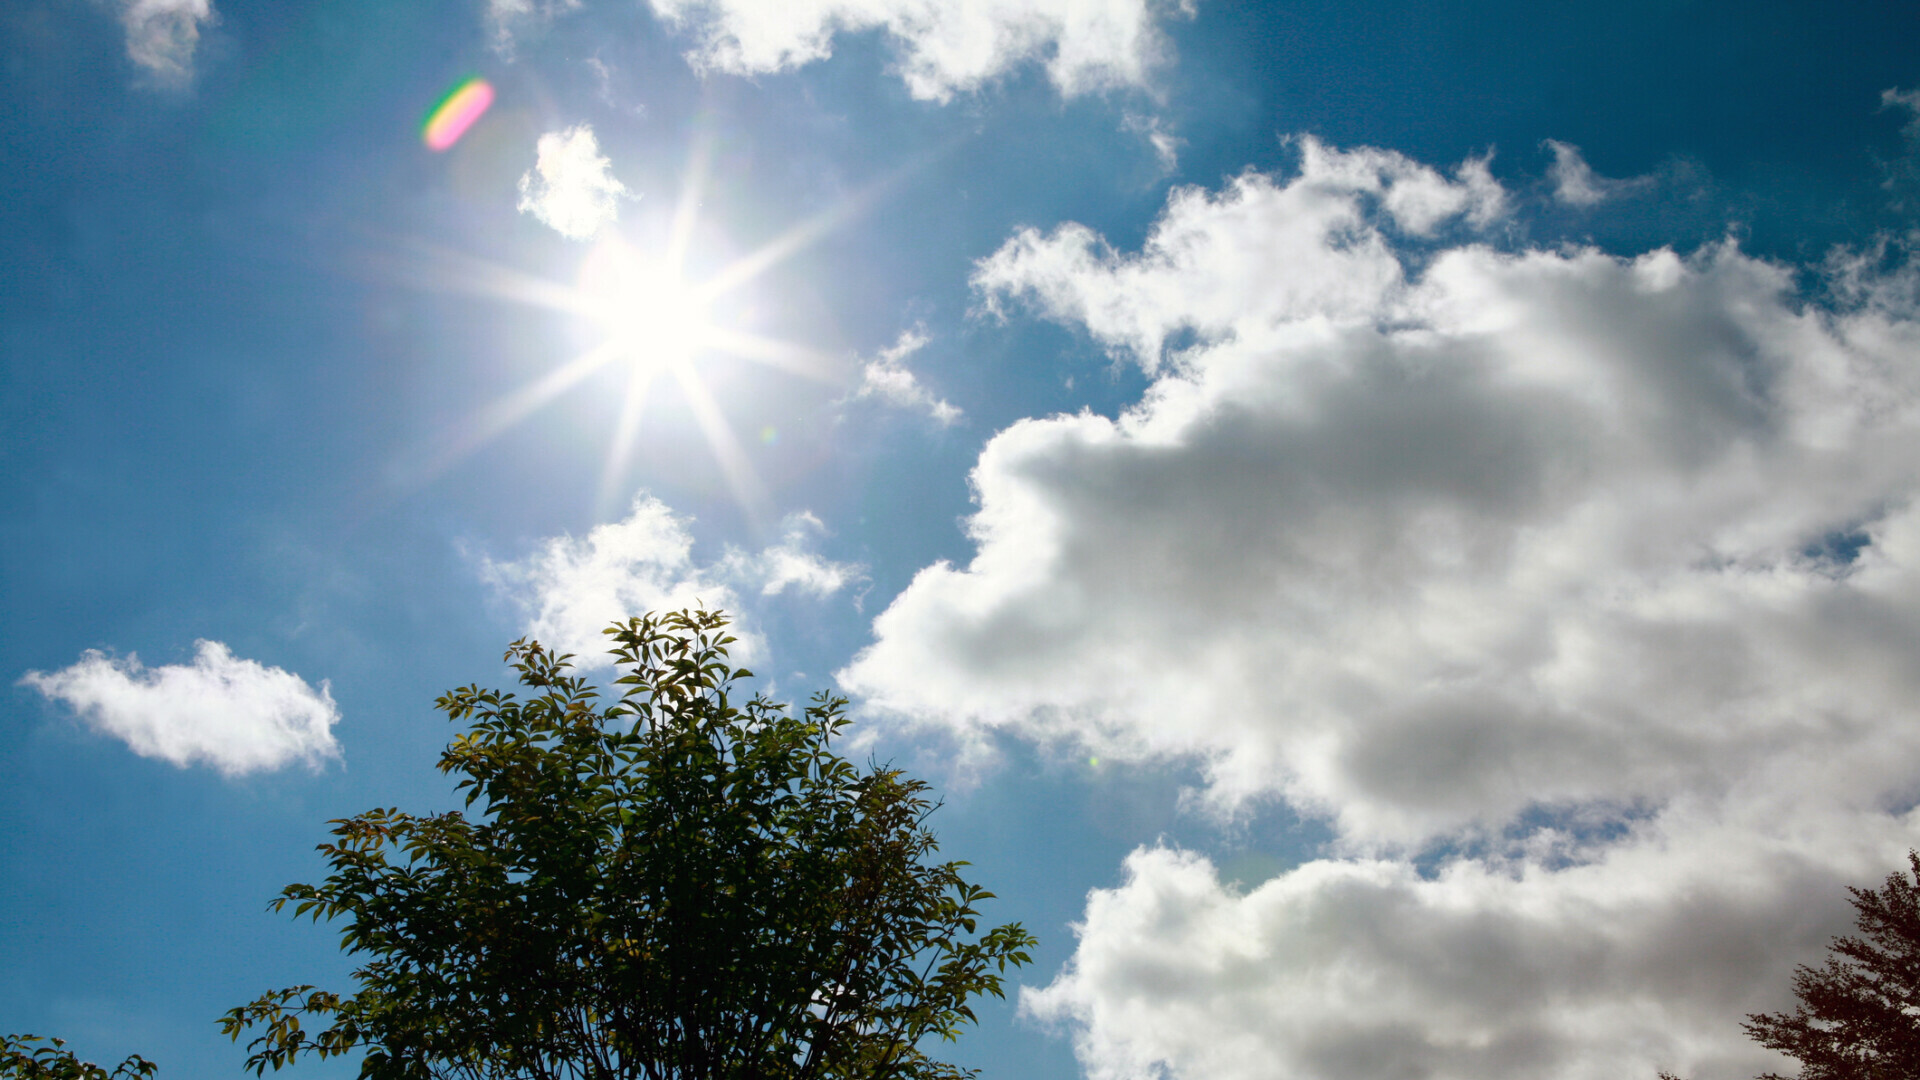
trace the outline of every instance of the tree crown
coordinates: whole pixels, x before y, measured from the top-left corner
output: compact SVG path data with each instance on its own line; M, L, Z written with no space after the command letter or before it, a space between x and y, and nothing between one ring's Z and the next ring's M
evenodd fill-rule
M633 619L608 629L620 674L614 701L570 671L569 658L522 639L506 652L529 698L468 685L438 699L439 710L471 726L445 749L438 768L457 777L468 809L422 817L382 808L331 823L333 840L319 846L332 873L320 885L289 885L271 906L342 923L342 949L367 957L350 997L302 986L270 992L228 1013L221 1024L232 1037L262 1025L247 1062L257 1075L308 1054L326 1057L361 1049L363 1080L398 1078L694 1078L962 1077L919 1049L927 1035L951 1039L975 1016L968 1001L980 992L1002 997L1005 968L1028 962L1033 939L1017 922L978 933L979 904L993 895L963 879L961 861L936 862L927 785L888 767L859 767L832 749L848 721L845 700L822 692L798 715L758 695L739 702L733 687L751 673L728 665L725 616L696 609ZM325 1021L310 1033L301 1018Z
M1908 853L1913 881L1896 872L1880 890L1850 889L1859 935L1835 938L1825 965L1818 969L1799 966L1792 986L1799 1001L1792 1013L1750 1014L1743 1027L1760 1044L1800 1060L1802 1067L1798 1080L1920 1080L1920 852ZM1785 1080L1770 1072L1759 1080Z

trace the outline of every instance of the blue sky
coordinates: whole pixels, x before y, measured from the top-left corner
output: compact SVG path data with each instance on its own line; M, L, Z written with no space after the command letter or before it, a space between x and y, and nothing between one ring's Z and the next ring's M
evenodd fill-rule
M324 821L375 806L446 807L437 693L506 679L499 650L524 632L569 647L623 613L699 599L737 612L768 690L790 700L830 686L854 698L866 744L941 788L937 831L1042 943L1020 984L950 1055L1003 1077L1743 1077L1780 1066L1739 1034L1744 1013L1784 1006L1790 974L1848 922L1843 885L1876 882L1920 842L1920 498L1920 77L1913 12L1891 3L1527 4L549 0L302 4L221 0L19 0L0 13L0 757L0 1029L62 1035L95 1061L140 1051L174 1077L238 1070L214 1018L270 986L346 983L334 933L263 911L282 884L316 877ZM439 97L473 76L495 89L493 106L445 153L422 145L421 123Z

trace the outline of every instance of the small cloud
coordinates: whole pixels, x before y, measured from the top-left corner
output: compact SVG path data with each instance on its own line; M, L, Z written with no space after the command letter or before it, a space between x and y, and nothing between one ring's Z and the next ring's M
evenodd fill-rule
M940 425L949 426L962 418L962 410L928 391L905 365L906 358L925 346L931 340L922 329L917 327L903 332L894 345L881 351L877 358L863 365L861 385L853 395L855 399L878 398L898 407L926 410Z
M896 49L894 71L915 98L946 102L956 93L973 91L1027 63L1043 63L1050 81L1064 98L1125 88L1149 88L1151 72L1166 61L1169 49L1161 24L1169 18L1192 18L1193 3L1157 3L1152 0L1026 0L1020 3L928 3L923 0L813 0L772 4L761 0L649 0L654 13L670 26L691 31L699 42L686 58L698 70L747 75L788 71L830 57L837 35L879 30Z
M1893 207L1904 212L1913 208L1915 195L1920 193L1920 89L1902 91L1896 88L1888 88L1881 95L1882 109L1905 109L1908 121L1900 128L1905 144L1904 152L1894 159L1881 165L1885 175L1881 186L1894 194Z
M606 640L600 631L617 619L652 611L704 605L732 610L733 591L697 566L691 557L692 537L684 521L662 502L644 494L636 498L626 519L594 527L583 540L566 535L548 538L527 559L505 562L482 558L481 576L517 602L527 615L526 633L549 647L575 654L584 668L605 665Z
M586 58L585 65L594 74L598 99L611 109L628 112L636 116L645 116L646 108L644 104L625 104L616 93L614 87L614 80L618 69L608 64L597 55Z
M580 0L486 0L486 21L492 33L494 51L506 59L513 58L517 34L528 24L546 22L563 13L580 8Z
M566 535L546 539L528 558L505 562L481 558L481 575L524 611L526 634L559 651L573 654L583 669L607 666L605 628L616 620L652 612L698 606L723 609L736 616L740 659L749 659L760 647L745 599L777 595L791 588L821 598L864 576L861 567L828 561L809 550L810 539L826 531L819 519L805 511L786 518L782 541L753 554L729 547L715 563L701 564L694 559L690 522L655 497L641 493L625 519L594 527L583 540Z
M194 75L194 61L202 27L215 23L218 17L209 0L122 0L120 18L125 31L128 57L143 70L155 86L180 90L190 84Z
M791 587L816 597L829 596L865 574L859 565L832 562L809 549L813 539L826 533L825 525L813 513L802 511L788 516L783 522L781 542L766 548L754 556L735 549L730 551L719 568L727 576L750 586L757 584L761 596L779 595Z
M89 649L75 665L52 673L30 671L19 681L50 699L63 702L94 728L121 739L139 756L162 759L182 767L203 761L228 776L275 770L297 760L313 768L340 755L330 729L340 716L324 679L317 692L296 674L234 656L224 643L200 640L193 663L147 669L131 654L121 660Z
M1128 112L1123 116L1122 130L1144 136L1152 147L1163 173L1172 173L1177 167L1179 149L1186 141L1170 133L1160 117Z
M1653 177L1621 179L1603 177L1593 171L1576 146L1549 138L1543 143L1553 153L1554 159L1547 176L1554 182L1554 198L1564 204L1583 208L1593 206L1610 198L1644 189L1653 183Z
M617 218L619 198L636 196L611 174L610 160L602 156L590 124L579 124L562 131L543 134L537 142L537 163L520 181L518 210L532 215L570 239L583 240L591 238Z
M1902 132L1910 137L1920 137L1920 89L1903 91L1896 88L1889 88L1883 91L1881 99L1883 108L1906 108L1911 115Z

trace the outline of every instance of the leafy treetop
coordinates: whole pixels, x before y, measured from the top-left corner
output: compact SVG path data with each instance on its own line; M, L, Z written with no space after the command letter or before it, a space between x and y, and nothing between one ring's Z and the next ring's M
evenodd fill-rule
M968 1001L980 992L1000 996L1006 967L1027 963L1034 939L1016 922L979 933L977 906L992 895L961 877L962 862L936 862L927 785L888 767L858 767L832 749L847 722L845 700L822 693L798 716L758 695L740 702L733 686L751 673L728 665L724 615L693 610L628 620L609 629L621 674L611 703L538 642L516 641L505 654L531 697L466 686L437 700L451 720L472 722L444 751L438 768L457 777L468 809L423 817L383 808L331 823L333 840L319 847L332 873L319 885L289 885L271 906L342 923L342 949L365 958L350 996L296 985L227 1012L221 1026L235 1039L258 1026L248 1063L256 1075L308 1055L324 1058L360 1050L362 1080L456 1077L480 1080L955 1078L971 1075L922 1052L927 1035L950 1040L975 1017Z
M64 1040L28 1034L0 1035L0 1077L9 1080L152 1080L157 1066L137 1055L131 1055L110 1072L102 1066L80 1060L74 1052L66 1049Z

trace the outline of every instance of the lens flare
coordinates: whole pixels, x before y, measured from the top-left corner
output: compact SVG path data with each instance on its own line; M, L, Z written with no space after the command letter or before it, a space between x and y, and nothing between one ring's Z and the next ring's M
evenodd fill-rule
M430 110L422 129L422 137L425 145L435 152L442 152L452 147L487 110L496 96L493 87L483 79L474 76L457 85Z

